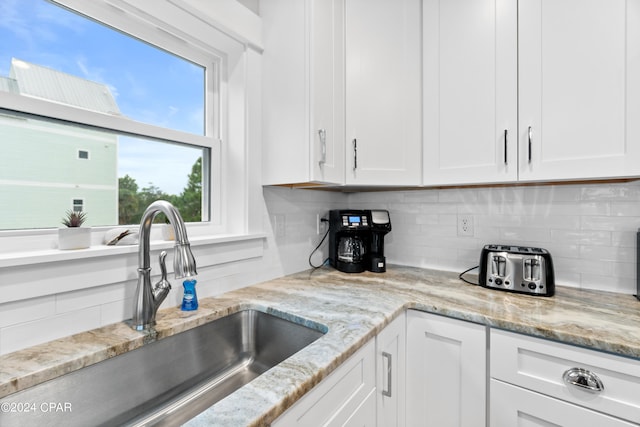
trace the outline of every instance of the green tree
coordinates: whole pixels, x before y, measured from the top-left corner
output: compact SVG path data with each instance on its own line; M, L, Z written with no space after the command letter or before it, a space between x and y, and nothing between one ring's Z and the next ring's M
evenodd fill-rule
M166 200L175 205L176 205L176 196L167 194L152 183L149 183L149 186L142 188L142 190L137 194L141 204L141 209L135 223L139 223L146 208L152 203L158 200ZM168 222L163 214L159 214L154 218L154 223L163 223Z
M192 167L192 171L188 176L188 181L187 185L183 190L179 197L176 198L176 206L179 210L184 220L188 222L198 222L202 221L202 157L199 157Z
M167 194L152 183L140 190L136 180L128 175L119 179L119 224L124 225L139 224L145 209L156 200L165 200L170 202L179 210L185 222L202 222L202 157L196 160L188 177L187 185L179 196ZM158 214L153 222L158 223L167 222L164 214Z
M134 178L133 178L128 175L126 175L119 179L119 191L118 195L119 201L119 224L134 224L137 216L139 222L140 208L140 201L138 195L138 186Z

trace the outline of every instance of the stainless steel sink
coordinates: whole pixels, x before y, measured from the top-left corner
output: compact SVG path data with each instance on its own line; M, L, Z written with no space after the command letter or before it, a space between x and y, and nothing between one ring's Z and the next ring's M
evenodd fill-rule
M178 425L191 418L319 338L327 331L323 325L306 326L255 310L244 310L71 373L1 399L0 425L4 427L13 426L102 426L141 425L168 426ZM7 412L6 408L14 408L17 412Z

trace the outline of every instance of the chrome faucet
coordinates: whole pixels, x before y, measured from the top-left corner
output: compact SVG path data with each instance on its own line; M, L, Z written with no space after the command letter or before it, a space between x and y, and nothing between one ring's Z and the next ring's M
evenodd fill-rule
M197 275L195 260L191 251L184 222L178 210L170 202L159 200L148 206L142 217L139 231L138 282L134 302L134 311L132 321L132 327L139 331L148 330L156 324L155 319L158 308L167 296L171 288L167 278L165 262L166 252L162 251L159 257L161 273L161 280L152 288L150 274L151 270L150 263L150 231L155 216L160 212L164 213L174 230L176 244L174 248L174 268L175 278L191 277Z

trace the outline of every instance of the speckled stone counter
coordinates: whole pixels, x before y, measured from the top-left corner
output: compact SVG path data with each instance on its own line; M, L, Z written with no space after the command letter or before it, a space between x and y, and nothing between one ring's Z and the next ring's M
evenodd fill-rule
M550 298L505 293L467 284L458 279L457 274L408 267L390 266L386 273L345 274L329 268L299 273L228 293L218 297L201 299L199 311L183 312L176 308L161 310L158 315L158 339L164 338L245 308L253 308L274 313L279 316L307 320L325 325L328 331L325 335L188 422L188 426L248 426L267 425L379 332L404 309L415 309L613 353L628 357L640 359L640 302L630 295L581 290L557 286L555 296ZM0 357L0 398L39 383L144 345L149 338L132 330L124 322L44 344Z

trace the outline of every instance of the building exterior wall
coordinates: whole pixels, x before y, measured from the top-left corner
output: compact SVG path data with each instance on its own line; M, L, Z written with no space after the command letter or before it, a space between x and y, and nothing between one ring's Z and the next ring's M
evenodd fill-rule
M87 225L118 224L117 135L88 129L30 118L0 115L0 134L2 138L0 161L0 205L4 213L0 217L0 229L43 228L60 226L60 220L66 211L73 208L73 199L80 199L84 201L83 211L88 213ZM79 159L79 149L88 152L88 159Z

